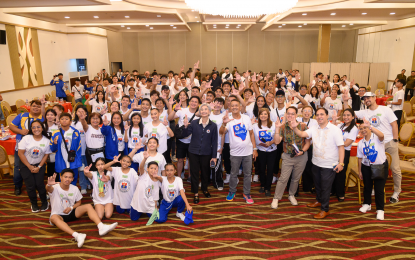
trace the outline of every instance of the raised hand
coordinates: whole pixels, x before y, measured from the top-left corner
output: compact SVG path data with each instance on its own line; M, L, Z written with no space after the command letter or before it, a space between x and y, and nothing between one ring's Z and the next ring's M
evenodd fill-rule
M316 78L316 72L314 70L313 75L313 77Z
M232 118L231 120L229 117L229 113L230 112L226 111L225 116L223 118L223 123L226 124L235 119Z
M286 102L286 109L288 109L292 104L291 98L290 101Z
M241 82L241 77L236 71L235 73L235 79L239 82Z
M184 70L184 65L183 65L180 70L180 72L183 72Z
M181 99L176 105L174 110L176 111L181 110Z
M85 166L84 169L84 173L89 173L90 171L91 166L92 168L92 164L88 165L90 166Z
M329 94L328 90L325 94L324 92L324 97L326 97L326 99L329 95Z
M150 156L149 155L148 151L144 151L143 154L144 159L146 159Z
M275 121L275 128L278 129L281 127L282 127L282 123L279 117L278 120Z
M100 178L102 182L106 182L110 181L110 177L106 175L104 175Z
M185 117L183 121L183 125L185 126L186 129L188 127L189 123L187 115L185 115Z
M141 90L141 88L139 88L136 93L136 97L139 99L142 95Z
M199 61L197 61L194 65L194 69L200 68L199 67Z
M129 130L130 126L131 125L127 124L124 126L124 130L127 131Z
M295 75L295 77L296 81L300 81L300 74L299 73Z
M119 162L119 158L121 155L120 153L118 156L114 156L113 161L114 162L116 163Z
M165 100L166 100L167 96L165 92L163 92L160 97Z
M40 100L42 105L46 103L46 99L44 94Z
M60 136L56 136L54 140L54 144L57 145L59 137Z
M251 119L251 124L255 124L257 121L257 120L254 115Z
M132 110L133 109L136 109L137 108L136 99L131 105Z
M267 73L266 77L267 81L271 76L269 71L268 74Z
M294 121L289 121L289 125L291 129L292 129L296 128L299 124L300 123L295 120L297 119L292 120Z
M355 84L355 80L353 79L350 84L350 86L354 86Z
M233 85L232 88L231 94L235 95L239 95L239 91L236 89L235 88Z
M255 71L252 77L251 76L251 81L254 82L258 81L257 80L257 79Z
M333 110L332 115L332 122L335 123L336 123L338 118L337 111L335 110Z
M251 96L250 97L248 100L249 103L251 103L255 102L255 96L253 95Z
M216 103L217 105L217 100L216 102L212 102L208 105L210 106L213 111L215 107Z
M47 184L51 186L59 183L60 182L56 182L56 180L55 182L56 176L58 174L54 173L53 176L48 177L48 179Z
M105 115L103 120L103 124L106 126L109 125L109 122L106 115Z
M174 104L174 99L172 95L169 100L169 104L172 105Z
M167 116L165 116L163 122L162 121L163 125L165 125L166 127L169 126L169 122L167 120Z
M364 116L363 121L363 125L368 128L372 127L371 126L370 122L367 120L366 119Z
M80 109L78 109L78 111L76 113L79 119L81 120L85 120L87 115L86 114L84 110Z

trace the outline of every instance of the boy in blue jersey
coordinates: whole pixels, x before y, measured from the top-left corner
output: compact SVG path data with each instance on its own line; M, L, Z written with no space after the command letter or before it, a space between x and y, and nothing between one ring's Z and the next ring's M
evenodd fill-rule
M82 166L81 153L82 153L81 144L81 139L80 134L78 130L71 126L72 118L69 113L62 113L59 118L59 121L61 126L60 130L56 130L52 135L50 143L50 147L52 152L57 152L55 158L55 171L60 172L64 169L69 168L73 170L74 174L74 178L71 184L76 185L78 177L78 168ZM73 153L74 160L69 161L68 154L70 155Z
M66 89L67 91L67 86L66 86L64 81L63 80L63 74L61 73L57 74L59 75L54 75L52 81L51 79L50 85L55 86L56 90L56 98L57 96L60 100L61 98L65 100L66 100L67 96L65 92Z

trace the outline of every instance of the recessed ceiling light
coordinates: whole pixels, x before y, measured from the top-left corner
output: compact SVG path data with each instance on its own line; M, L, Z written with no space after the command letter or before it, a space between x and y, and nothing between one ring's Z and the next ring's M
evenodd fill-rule
M157 17L161 17L161 15L157 15Z
M194 18L199 18L197 16Z
M130 29L130 27L127 27L127 29Z
M226 24L226 26L229 26L229 24Z
M121 27L126 27L123 25L121 25Z
M191 10L193 12L196 10Z
M125 18L131 18L129 16L125 16Z
M394 15L396 13L391 12L393 13L390 13L390 15Z
M284 26L287 24L282 24Z
M307 23L304 23L304 25L307 25Z
M65 16L64 18L69 19L70 17L69 16Z
M332 13L329 15L336 15L336 13Z
M176 29L176 27L173 27L173 29Z
M150 27L150 29L153 29L153 27Z
M353 23L349 24L352 25L353 25Z
M241 26L239 23L238 26Z
M304 16L305 16L308 14L306 13L301 14Z
M346 25L342 25L342 27L346 27Z
M302 27L300 24L298 27Z
M170 25L172 27L175 25Z
M197 22L199 22L198 20Z
M281 28L283 26L278 26L278 28Z
M94 16L94 18L99 18L99 16Z
M149 25L146 25L146 27L149 27Z
M368 13L362 13L362 15L366 15Z

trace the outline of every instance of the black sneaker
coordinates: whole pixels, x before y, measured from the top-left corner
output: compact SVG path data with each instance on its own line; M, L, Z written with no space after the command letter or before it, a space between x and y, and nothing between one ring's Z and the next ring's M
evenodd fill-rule
M271 197L271 194L269 190L265 190L265 196L267 197Z
M15 187L15 191L14 192L16 196L17 196L21 194L21 188L20 188L16 186Z
M39 212L39 208L37 204L36 202L36 204L32 204L31 209L33 213L35 213Z
M260 193L264 193L265 191L264 187L260 187L259 192Z
M42 202L42 205L40 209L42 211L47 211L49 208L49 203L47 200L46 202Z

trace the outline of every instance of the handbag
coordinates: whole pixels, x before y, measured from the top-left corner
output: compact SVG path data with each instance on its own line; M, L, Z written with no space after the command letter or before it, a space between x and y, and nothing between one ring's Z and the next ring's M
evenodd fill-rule
M180 126L178 125L180 124L177 124L174 131L174 135L176 139L182 139L187 137L188 136L183 136L184 125ZM191 123L195 116L198 110L196 110L194 114L189 121L189 125Z
M75 161L76 153L74 150L68 150L68 148L65 140L64 137L62 130L63 129L59 129L62 136L62 140L63 142L68 155L68 159L67 157L68 162L70 162L70 163Z
M372 164L370 165L371 171L371 179L374 180L380 180L385 179L385 164L378 164L376 165Z

